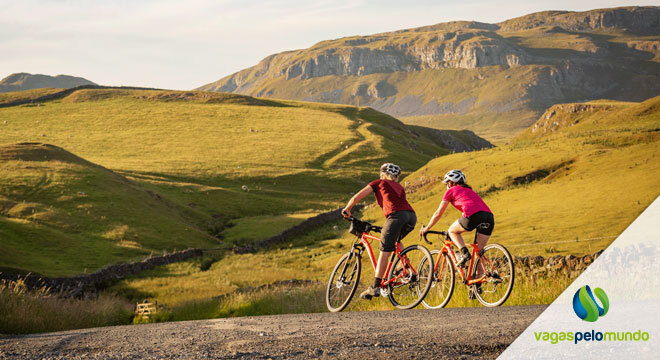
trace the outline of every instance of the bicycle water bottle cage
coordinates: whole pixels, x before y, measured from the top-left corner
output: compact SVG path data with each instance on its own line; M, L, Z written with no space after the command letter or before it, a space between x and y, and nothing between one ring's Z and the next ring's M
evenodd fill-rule
M349 231L352 234L359 237L364 233L369 231L371 227L370 223L365 222L355 219L353 219L350 226Z

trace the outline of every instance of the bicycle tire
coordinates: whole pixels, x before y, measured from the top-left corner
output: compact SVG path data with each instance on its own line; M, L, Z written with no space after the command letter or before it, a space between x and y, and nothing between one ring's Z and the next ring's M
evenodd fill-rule
M360 279L361 271L361 259L359 254L355 252L348 252L342 256L335 266L330 276L326 292L326 303L327 307L330 312L339 312L343 310L347 307L355 293ZM346 282L345 278L348 278L348 282Z
M407 259L411 267L417 271L418 277L411 271L407 271L408 275L405 277L388 284L388 297L393 306L399 309L410 309L419 305L429 291L432 282L433 260L431 255L428 249L421 245L411 245L403 250L400 257L395 255L394 260L387 277L388 281L401 273L404 265L401 261L402 258ZM423 262L424 258L428 261Z
M482 256L477 258L472 270L474 275L483 257L486 272L495 274L497 277L493 276L489 276L487 281L481 284L481 293L476 291L474 293L478 301L483 305L487 307L494 307L502 305L508 298L512 292L515 279L515 269L512 257L507 249L503 246L499 244L489 244L484 247ZM505 284L504 287L499 285Z
M439 250L433 250L429 252L434 259L437 253L437 259L434 263L435 269L431 287L422 302L423 306L428 309L437 309L445 307L451 299L455 286L455 270L448 254L444 254Z

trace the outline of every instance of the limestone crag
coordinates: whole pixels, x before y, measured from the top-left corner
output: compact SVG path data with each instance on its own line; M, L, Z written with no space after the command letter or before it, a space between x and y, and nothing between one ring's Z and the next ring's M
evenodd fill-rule
M376 73L410 72L428 69L455 68L473 69L478 67L499 65L510 67L526 64L529 55L522 49L489 31L460 30L453 32L441 32L422 36L413 42L393 43L384 40L382 36L369 37L361 39L350 39L343 42L342 46L327 47L328 43L320 43L309 49L272 55L261 61L258 65L222 79L206 90L240 92L248 91L250 81L261 78L273 78L282 76L288 80L295 78L307 79L331 75L338 76L363 76Z
M284 52L267 57L257 65L201 87L200 90L232 92L251 96L368 106L411 123L442 129L471 129L483 136L507 137L532 125L543 111L554 104L585 101L604 98L625 101L641 101L660 94L660 6L601 9L581 12L553 11L540 12L494 24L458 21L365 36L355 36L321 42L307 49Z
M613 30L617 29L640 33L653 33L657 34L660 29L660 7L625 7L609 9L599 9L582 12L556 11L548 11L536 13L498 23L501 31L517 31L530 29L542 26L551 25L557 26L569 31Z

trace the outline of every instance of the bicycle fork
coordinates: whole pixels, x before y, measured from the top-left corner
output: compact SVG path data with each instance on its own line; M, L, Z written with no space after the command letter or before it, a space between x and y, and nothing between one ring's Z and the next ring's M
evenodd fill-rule
M352 281L356 271L352 270L349 278L347 283L346 280L346 272L351 261L354 256L357 257L357 261L361 261L361 257L364 247L360 244L354 244L345 263L344 264L341 273L341 277L336 281L338 282L337 286L339 287L346 284L350 284Z

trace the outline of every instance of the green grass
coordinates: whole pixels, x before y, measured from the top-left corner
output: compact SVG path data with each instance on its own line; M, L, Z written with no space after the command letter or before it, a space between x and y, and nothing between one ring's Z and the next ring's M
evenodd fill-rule
M15 282L0 282L0 334L23 334L53 331L61 331L82 328L117 325L122 325L130 323L133 316L132 307L126 300L106 294L102 294L96 299L85 300L69 299L63 299L53 295L49 295L47 289L27 291L22 280Z
M317 213L309 212L298 213L278 215L265 215L239 218L231 222L231 226L222 233L224 242L240 245L249 244L256 240L262 240L278 234L286 229L296 225L308 218L318 215Z
M533 133L523 134L509 145L477 152L453 154L435 159L402 181L412 188L419 183L430 182L407 196L418 214L419 225L427 221L439 203L445 188L440 181L445 172L458 167L466 172L470 184L478 191L484 193L484 199L495 213L496 225L491 242L501 243L508 247L513 256L540 255L544 256L591 254L608 246L660 193L660 111L660 97L641 103L610 103L611 108L581 113L559 113L555 115L559 121L565 117L579 117L580 121L571 127L572 121L560 121L563 125L545 134ZM191 307L204 305L206 316L230 316L232 312L220 311L228 306L233 309L250 308L250 304L271 296L269 292L240 295L235 302L221 302L237 290L289 279L317 280L322 284L313 289L299 290L317 294L310 303L300 303L306 311L322 311L324 287L330 272L339 257L349 249L353 236L347 233L348 222L339 220L286 243L252 254L223 256L206 271L200 270L202 260L165 266L123 281L111 290L116 294L131 298L132 294L148 295L169 306L174 314L179 307L195 314ZM550 303L574 278L568 275L536 277L519 271L514 290L506 305ZM381 299L376 302L355 301L348 310L392 309L388 301ZM478 306L478 302L468 300L464 286L458 286L449 306ZM370 205L360 217L379 225L383 222L380 207ZM446 229L460 214L451 208L436 226L437 230ZM524 184L515 179L539 170L547 177ZM368 260L363 260L362 287L374 276ZM420 242L413 233L403 242L407 245ZM617 180L623 169L629 181ZM278 307L273 305L264 313L275 313Z
M12 92L0 93L0 105L5 104L16 101L29 100L33 100L43 96L52 94L57 93L64 89L40 88L41 89L36 89L21 91ZM31 105L23 105L28 107Z
M16 145L0 147L0 231L3 240L0 244L0 266L21 271L31 271L51 276L60 276L92 271L106 264L122 260L141 258L164 249L181 249L191 247L210 247L218 243L204 228L207 218L195 210L171 203L107 169L90 163L57 147L40 145Z
M557 110L546 132L529 130L506 146L477 152L453 154L437 158L402 180L410 189L420 183L427 183L407 196L417 212L420 224L426 222L437 206L445 189L439 180L448 169L459 168L466 172L470 184L482 194L496 216L496 227L491 241L505 244L514 256L592 253L605 247L649 204L659 195L660 183L660 97L641 103L594 102L594 110L574 113ZM341 255L349 249L353 237L347 233L348 222L339 220L320 227L287 243L275 245L251 254L240 255L224 253L160 267L129 278L112 287L108 293L133 303L149 297L166 307L160 321L324 310L323 289L332 268ZM250 183L250 192L235 191L239 196L255 196L261 207L246 202L246 216L240 219L209 216L212 202L203 200L217 183L147 171L125 170L109 171L60 150L43 162L43 149L25 153L8 146L2 153L7 160L13 151L21 155L1 164L9 169L0 173L12 175L1 184L34 184L5 186L3 205L11 202L15 217L9 217L6 209L0 219L16 228L28 224L31 233L8 229L18 240L31 237L52 236L60 224L75 223L79 238L69 236L71 249L77 249L88 229L99 225L84 216L103 216L94 209L104 202L96 200L91 208L84 206L94 194L92 184L114 183L100 199L154 197L146 191L157 191L168 205L141 211L181 216L181 224L162 230L174 234L193 223L200 227L204 220L228 221L235 224L220 233L229 241L242 242L251 234L261 238L279 232L284 222L297 223L306 209L289 208L279 213L269 210L257 184ZM339 155L345 168L329 169L317 178L332 184L344 174L366 172L358 163L373 161L369 156L375 149L404 149L406 144L388 142L386 136L395 136L394 130L377 121L392 121L383 116L368 125L380 132L366 132L359 123L350 125L360 133L347 145L355 150L344 154L345 147L323 154L307 166L323 167ZM508 305L551 302L572 279L568 277L542 277L520 276ZM272 178L273 198L284 204L293 197L301 201L319 191L309 181L298 191L283 184L281 176ZM96 230L109 245L123 238L143 247L143 238L131 240L133 225L121 221L119 225ZM320 284L296 289L276 288L248 291L244 289L289 279L317 280ZM356 181L336 185L335 199L345 200L364 183ZM392 309L386 299L369 303L356 300L348 310ZM380 208L370 205L360 217L379 225L383 222ZM463 287L459 286L449 306L475 306L476 302L468 301ZM444 229L460 215L451 209L435 228ZM374 274L368 261L363 261L362 288ZM521 184L519 178L531 173L542 173L545 178ZM54 244L51 252L34 262L55 261L57 256ZM45 270L66 273L67 269L48 264ZM53 167L52 177L43 178L43 166ZM623 169L631 183L616 180ZM413 234L404 241L406 245L420 242ZM15 255L20 244L3 253ZM201 239L209 239L209 234L197 229ZM165 217L153 223L164 224L172 219ZM13 262L3 257L6 266L17 267ZM543 129L547 125L542 117L537 128ZM69 192L61 195L60 181ZM371 113L362 113L361 118L366 122ZM130 187L119 173L131 179ZM139 216L129 212L126 221ZM408 159L405 150L398 159ZM78 197L79 185L81 190L87 194ZM192 198L196 206L187 206Z
M251 89L250 93L255 94L272 89L272 97L300 99L305 98L309 93L323 89L345 89L339 100L344 103L361 105L369 103L370 99L352 96L350 90L362 84L374 84L382 81L396 85L397 93L393 95L395 104L408 96L418 96L424 104L431 100L440 99L440 103L456 103L474 99L474 108L466 112L452 112L440 115L408 116L399 118L406 123L441 129L470 129L492 141L507 140L533 122L542 109L524 99L528 90L526 84L538 81L539 76L549 67L541 65L529 65L506 69L500 66L483 67L475 69L447 68L438 70L430 69L407 73L401 72L342 77L336 76L327 76L302 80L298 78L289 79L277 78L260 81L258 86ZM523 108L508 106L511 102L523 104Z
M144 90L111 89L93 90L77 90L69 96L33 107L18 106L0 109L0 231L4 240L0 246L0 268L16 272L30 271L52 276L61 276L93 271L109 263L137 259L152 253L192 247L210 248L231 246L272 236L302 220L301 214L317 213L338 207L349 193L369 180L384 161L397 162L410 172L434 157L449 152L424 135L424 129L411 129L396 119L369 109L335 105L266 100L230 94ZM8 97L32 96L28 93L2 95ZM25 142L47 143L54 145L21 144Z
M633 221L660 193L660 114L658 110L659 97L640 104L612 104L611 108L574 114L559 113L549 121L562 124L554 131L532 133L530 129L509 145L474 153L456 154L436 159L405 179L413 184L422 182L422 177L435 180L409 196L421 220L426 222L439 203L446 187L439 181L447 170L461 168L466 174L468 182L479 192L486 193L484 199L497 217L493 240L510 247L514 255L546 255L547 242L569 241L553 246L558 254L585 254L605 247ZM548 170L548 177L526 184L514 185L514 179L539 170ZM451 208L437 227L445 230L460 214ZM584 242L576 241L601 237L607 238Z
M318 262L325 264L325 272L313 274L307 270L302 270L295 274L285 272L280 280L295 277L308 276L317 277L318 283L299 286L289 286L283 285L257 289L244 290L250 282L251 273L242 273L238 268L218 264L207 272L199 270L193 260L186 265L172 265L156 270L152 275L144 277L140 280L128 280L111 290L114 294L126 296L131 290L149 288L157 292L149 294L141 293L140 296L148 295L163 304L163 312L151 321L175 321L242 316L272 315L277 314L326 312L325 295L327 278L334 261L338 260L340 251L330 251L325 255L318 255L317 251L311 250L312 257ZM521 269L517 269L514 288L505 306L537 304L546 304L552 302L576 277L563 272L551 275L532 275ZM393 307L387 298L377 298L370 301L360 300L357 293L345 311L393 310ZM470 300L467 295L469 289L457 280L453 296L447 307L462 307L481 306L477 300ZM358 294L370 283L373 276L368 260L363 259L363 271L358 289ZM300 257L295 249L277 251L278 256L291 258L303 268L309 268L306 264L309 260ZM213 280L230 277L234 285L238 284L243 285L232 292L220 282ZM281 264L268 257L259 257L260 263L267 263L271 266L280 268ZM234 257L253 264L255 259L253 255L235 255ZM177 292L195 293L192 297L186 298L176 295ZM330 250L334 247L332 242L321 247ZM196 282L191 286L182 286L187 280Z

